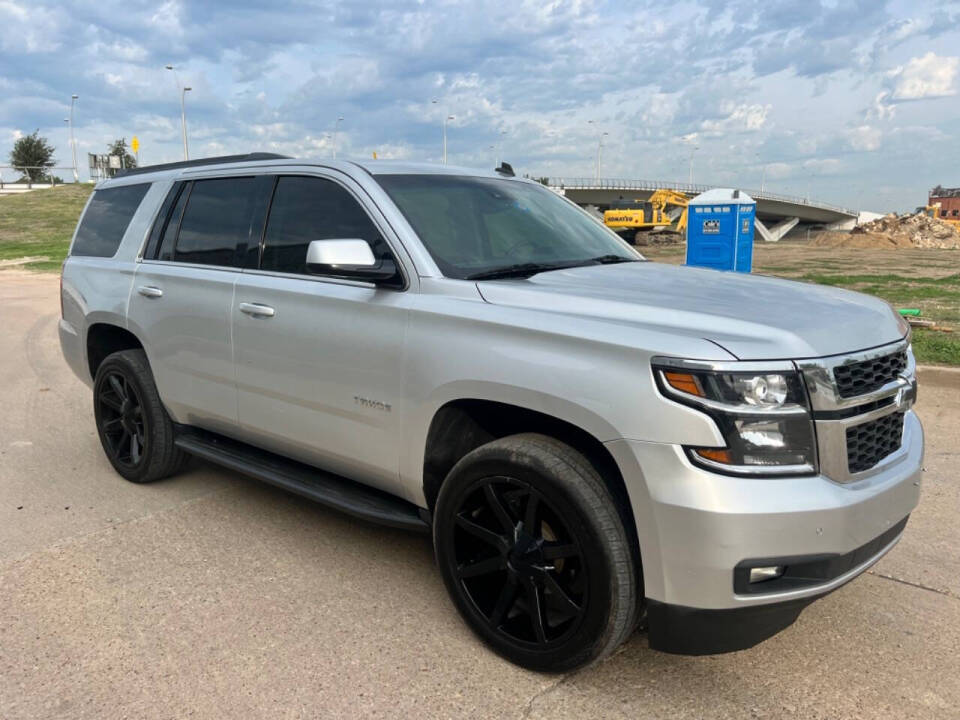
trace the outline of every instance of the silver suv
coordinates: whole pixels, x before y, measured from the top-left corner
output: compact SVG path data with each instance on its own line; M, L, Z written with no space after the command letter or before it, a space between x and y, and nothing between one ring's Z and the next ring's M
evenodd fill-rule
M304 161L256 154L139 169L99 185L81 217L62 276L61 344L69 365L93 390L96 424L104 450L120 476L137 483L171 476L193 454L368 520L431 534L442 578L465 621L496 651L528 668L559 672L605 657L643 623L652 648L694 655L748 648L791 624L805 605L862 573L896 544L919 497L924 434L913 410L917 382L907 327L887 304L865 295L783 280L651 263L571 202L504 166L493 172L409 164Z

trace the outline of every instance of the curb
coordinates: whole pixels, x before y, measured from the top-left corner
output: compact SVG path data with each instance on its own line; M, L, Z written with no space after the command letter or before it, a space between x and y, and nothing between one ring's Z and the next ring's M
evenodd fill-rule
M960 368L940 366L924 365L917 365L917 371L918 379L923 383L956 389L960 389Z

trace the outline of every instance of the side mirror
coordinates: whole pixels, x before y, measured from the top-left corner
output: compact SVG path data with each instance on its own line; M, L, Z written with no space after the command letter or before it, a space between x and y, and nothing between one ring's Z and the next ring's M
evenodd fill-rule
M377 261L368 243L361 239L330 239L311 241L308 246L306 260L307 269L312 273L328 275L350 279L363 280L370 282L383 282L394 279L398 276L396 264L391 258Z

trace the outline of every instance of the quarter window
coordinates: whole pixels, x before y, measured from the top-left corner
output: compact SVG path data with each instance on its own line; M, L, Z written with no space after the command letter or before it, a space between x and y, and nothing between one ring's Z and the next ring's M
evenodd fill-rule
M238 249L246 246L250 232L255 183L252 177L195 180L189 194L180 224L173 259L178 262L223 266L237 265ZM168 230L173 226L178 208L175 208Z
M363 239L370 245L375 257L381 259L390 256L389 248L379 231L354 197L345 188L330 180L313 177L283 176L278 179L270 209L260 266L264 270L301 274L307 274L306 261L307 247L311 241L329 239Z
M112 257L117 251L128 226L147 191L151 183L144 183L97 190L88 206L78 229L70 254L76 256Z

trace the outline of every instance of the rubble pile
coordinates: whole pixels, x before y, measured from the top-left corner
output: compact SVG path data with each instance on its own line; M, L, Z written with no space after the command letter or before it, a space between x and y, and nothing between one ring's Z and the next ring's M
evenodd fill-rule
M922 213L900 216L891 213L875 220L856 227L848 233L832 232L822 232L812 241L813 245L835 247L872 249L911 249L915 248L960 249L960 233L952 224L928 216Z
M850 234L871 234L888 236L897 246L902 247L906 243L913 247L922 248L955 249L960 248L960 232L952 225L939 219L930 217L923 213L917 213L911 215L899 216L891 214L854 228Z

